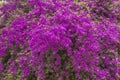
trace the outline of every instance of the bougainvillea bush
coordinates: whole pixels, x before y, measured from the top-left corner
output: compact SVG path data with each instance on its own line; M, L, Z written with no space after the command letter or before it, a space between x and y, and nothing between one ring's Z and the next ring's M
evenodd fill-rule
M0 80L119 80L120 78L120 24L119 26L120 20L120 1L118 0L61 0L7 0L6 4L2 5L0 8L1 23L0 26Z

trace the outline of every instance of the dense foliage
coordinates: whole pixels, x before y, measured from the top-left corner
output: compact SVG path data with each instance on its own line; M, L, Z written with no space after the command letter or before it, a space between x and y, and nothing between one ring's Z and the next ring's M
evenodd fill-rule
M0 25L0 80L119 80L120 78L120 28L119 24L120 22L120 0L81 0L83 1L77 0L7 0L7 3L1 6L0 9L1 22Z

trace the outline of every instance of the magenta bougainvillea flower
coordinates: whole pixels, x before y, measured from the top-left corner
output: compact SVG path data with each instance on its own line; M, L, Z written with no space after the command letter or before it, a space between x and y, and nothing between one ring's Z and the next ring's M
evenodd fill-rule
M119 80L120 78L120 38L120 10L119 0L88 0L78 1L80 0L7 0L7 3L0 7L0 16L4 16L4 20L6 20L7 25L3 26L0 30L0 78L4 80L12 80L16 79L27 80Z

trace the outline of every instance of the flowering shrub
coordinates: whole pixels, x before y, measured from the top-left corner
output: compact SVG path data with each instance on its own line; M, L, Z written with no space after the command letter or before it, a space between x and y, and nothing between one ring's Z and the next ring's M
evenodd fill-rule
M3 80L43 80L119 80L120 78L120 28L118 24L120 15L119 9L119 4L114 4L120 1L115 0L113 1L103 0L101 3L101 0L85 0L81 1L75 0L8 0L6 5L5 3L0 9L1 14L7 22L6 22L5 26L1 26L0 39L0 78ZM115 11L119 11L116 14Z

